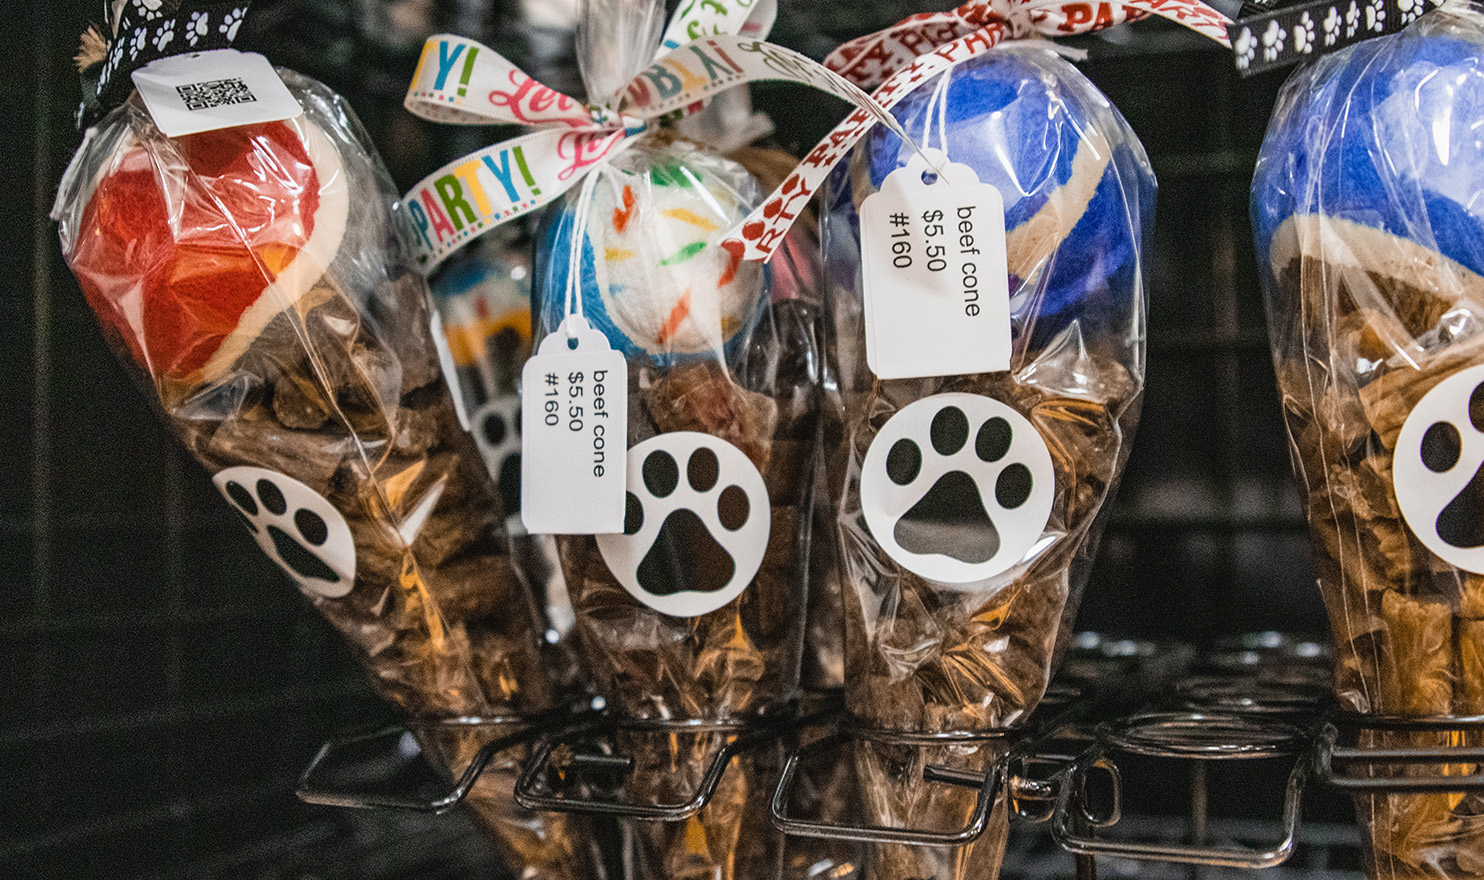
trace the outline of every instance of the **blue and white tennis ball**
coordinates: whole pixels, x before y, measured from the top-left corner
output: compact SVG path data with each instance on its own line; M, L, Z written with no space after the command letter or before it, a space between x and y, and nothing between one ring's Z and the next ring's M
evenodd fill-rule
M1018 327L1032 327L1035 338L1045 340L1075 318L1094 321L1101 309L1110 321L1127 321L1132 302L1141 295L1140 252L1142 240L1152 226L1156 182L1142 145L1120 113L1080 71L1044 46L1003 44L982 55L964 61L918 87L891 111L919 146L944 150L951 161L972 167L982 182L993 185L1005 199L1011 316ZM913 148L879 124L852 156L849 180L856 206L879 187L889 173L906 164Z
M767 300L765 269L757 263L740 261L719 245L725 233L744 218L762 196L756 181L739 165L681 140L667 144L632 146L599 171L580 244L573 242L577 227L576 190L546 217L537 255L539 312L543 332L553 332L573 309L567 288L573 248L581 246L579 275L582 312L626 357L650 358L659 364L696 356L724 357L728 344L755 321Z
M1472 11L1437 9L1397 34L1370 39L1321 58L1294 74L1286 83L1266 135L1254 177L1251 211L1260 269L1271 283L1304 256L1335 266L1363 270L1374 278L1395 278L1410 288L1484 291L1484 181L1484 18Z

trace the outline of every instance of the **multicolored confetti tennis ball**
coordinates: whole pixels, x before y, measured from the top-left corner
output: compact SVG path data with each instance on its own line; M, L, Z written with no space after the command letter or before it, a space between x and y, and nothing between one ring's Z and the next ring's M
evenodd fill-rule
M762 197L755 181L737 164L683 141L648 140L632 146L599 171L580 246L576 242L576 190L546 218L538 249L536 290L543 329L551 333L574 308L568 302L567 286L573 248L581 246L579 284L583 315L628 357L645 356L660 362L707 354L721 358L729 342L756 319L766 301L766 276L760 264L740 262L718 245L725 232L743 218Z
M982 182L995 186L1005 201L1011 314L1016 325L1043 339L1075 317L1084 321L1095 319L1101 302L1110 320L1127 319L1130 300L1140 292L1139 254L1142 237L1152 225L1155 180L1141 143L1118 111L1080 71L1044 46L1008 43L960 63L911 92L891 111L919 146L944 150L951 161L971 166ZM879 124L852 156L848 180L856 206L879 187L887 174L906 164L913 148Z
M1375 280L1391 278L1410 286L1484 290L1484 204L1484 47L1455 33L1459 16L1477 13L1436 10L1398 34L1370 39L1321 58L1292 76L1285 86L1259 158L1252 191L1252 215L1260 268L1276 278L1304 256L1321 259L1330 266L1362 269Z

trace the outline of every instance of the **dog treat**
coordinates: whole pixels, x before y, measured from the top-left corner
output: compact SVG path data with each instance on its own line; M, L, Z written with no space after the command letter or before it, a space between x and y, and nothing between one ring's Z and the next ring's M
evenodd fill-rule
M859 209L891 173L911 161L916 151L882 127L876 128L831 178L822 225L845 418L845 452L831 476L841 543L846 644L845 679L847 708L864 727L914 733L981 732L1014 726L1037 706L1066 642L1097 543L1101 511L1126 459L1143 386L1145 300L1139 263L1141 237L1151 222L1154 180L1141 146L1120 115L1078 71L1044 47L1006 43L927 81L892 110L909 136L968 167L1004 196L1010 303L1010 370L1003 372L911 379L878 380L867 366ZM923 762L986 770L1002 752L994 741L909 749L868 739L856 743L860 785L872 823L956 830L967 822L976 793L922 781ZM992 826L973 846L950 848L868 846L866 873L876 879L995 877L1007 833L1005 804L994 807ZM967 258L950 248L952 271Z
M595 173L589 210L580 219L575 194L546 217L535 269L540 334L552 333L576 306L567 296L572 249L580 249L575 290L586 318L624 354L628 365L628 512L624 534L559 537L560 556L576 615L576 644L598 691L618 715L635 719L740 722L781 709L796 695L804 633L812 475L817 449L817 312L800 299L770 299L765 267L737 261L717 244L760 196L757 184L740 165L661 131L635 144ZM767 752L740 756L708 808L688 823L635 823L633 860L639 876L769 877L778 873L783 840L767 823L767 769L777 757ZM708 734L696 742L647 734L630 743L636 762L627 797L650 803L691 793L723 737Z
M57 207L63 251L104 331L154 391L162 414L266 552L352 645L381 694L411 717L484 716L547 710L559 700L552 671L570 667L555 649L544 648L545 622L505 551L499 503L473 442L462 426L440 368L427 286L413 270L395 229L391 183L344 101L317 82L283 70L280 75L305 112L295 118L166 138L136 96L104 118L79 151L62 184ZM567 823L504 808L484 812L511 861L531 877L592 877ZM471 749L431 748L459 770ZM509 785L508 769L491 771L487 785Z
M1335 685L1340 703L1353 712L1394 716L1470 716L1484 711L1479 572L1484 572L1484 477L1481 473L1479 402L1484 400L1484 217L1474 196L1484 184L1484 148L1455 124L1484 112L1484 19L1469 6L1452 4L1427 14L1398 34L1365 41L1303 67L1285 85L1260 155L1252 195L1253 224L1270 316L1275 365L1325 600L1335 639ZM1376 878L1470 878L1484 870L1484 808L1472 794L1375 794L1356 797L1357 811L1370 836L1369 871ZM1360 744L1379 747L1437 747L1459 742L1448 732L1366 731ZM1372 772L1406 776L1473 771L1432 765L1401 765Z

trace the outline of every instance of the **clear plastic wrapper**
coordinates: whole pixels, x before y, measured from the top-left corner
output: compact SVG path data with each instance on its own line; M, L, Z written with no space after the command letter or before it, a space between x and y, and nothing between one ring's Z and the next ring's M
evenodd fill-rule
M1471 4L1449 3L1402 30L1330 54L1295 72L1283 89L1260 154L1252 194L1253 223L1279 385L1335 644L1335 687L1342 706L1357 713L1408 716L1472 716L1484 711L1484 669L1480 663L1481 577L1479 524L1484 522L1484 477L1479 474L1484 372L1484 146L1474 128L1484 108L1484 18ZM1484 801L1474 794L1360 795L1356 808L1371 837L1369 873L1377 878L1477 876L1484 868ZM1447 733L1373 732L1364 744L1399 747L1448 745ZM1440 772L1434 765L1396 768L1400 775Z
M813 497L810 511L806 627L800 682L805 695L837 692L844 686L844 646L843 613L838 585L839 548L830 502L828 457L843 450L843 415L825 312L818 215L812 205L805 207L783 241L780 256L771 262L770 291L774 301L795 300L794 306L816 330L818 366L819 441L813 466ZM799 769L798 791L807 794L791 814L814 816L825 822L849 820L849 812L860 800L854 791L855 769L846 760L805 763ZM851 878L860 866L862 846L858 843L789 835L785 840L785 877L794 880L826 875L837 880ZM782 150L752 145L731 151L728 155L748 170L768 192L777 188L798 163L796 158ZM730 128L743 126L740 116L732 115Z
M827 338L830 330L824 306L824 284L820 255L819 220L813 205L805 207L781 244L782 255L769 263L771 296L774 301L794 301L790 307L815 329L818 384L819 440L813 472L814 484L810 531L807 625L801 674L802 687L817 692L837 690L844 685L843 617L837 588L839 554L828 485L827 457L843 449L843 417L834 361L834 348ZM727 154L756 178L765 192L774 190L799 163L795 157L780 149L759 145L734 149ZM732 116L732 125L744 125L740 119Z
M906 165L914 149L878 126L833 175L825 196L823 234L846 437L830 481L836 493L846 637L845 674L847 708L864 727L915 733L981 731L1014 726L1035 707L1065 646L1100 533L1100 517L1128 454L1144 382L1146 304L1139 249L1151 222L1155 180L1139 141L1107 99L1071 65L1043 45L1007 42L923 83L892 111L919 146L940 149L1000 191L1005 203L1012 345L1010 371L938 378L877 380L865 361L859 208L889 173ZM916 573L878 541L866 523L861 489L868 451L879 436L903 432L892 419L913 404L934 408L931 426L892 442L918 465L901 470L887 457L887 476L922 496L893 530L934 559L991 560L1018 508L1003 476L1017 466L1020 442L1045 445L1054 485L1047 522L1003 571L964 583L945 583ZM866 739L856 744L860 787L873 823L956 830L966 822L976 794L922 781L923 763L987 768L1002 748L992 741L925 747L886 745ZM994 877L1007 831L1001 802L985 835L976 844L955 848L871 846L865 873L882 879ZM939 465L971 447L981 464ZM965 499L936 505L966 485ZM985 407L1007 415L987 419L976 412Z
M738 261L717 242L760 198L759 185L741 165L658 130L592 173L591 204L580 224L575 193L546 216L537 259L538 336L553 332L568 313L568 272L576 264L583 313L626 358L628 369L628 445L648 450L629 457L629 535L559 537L560 555L576 615L576 644L598 690L619 715L641 719L741 722L785 707L795 697L804 634L812 476L817 447L817 313L802 299L769 297L770 268ZM739 758L712 804L690 823L635 823L636 876L768 877L778 872L782 838L767 827L765 769L777 756L764 751ZM633 743L638 769L630 776L633 798L649 801L692 790L709 757L683 737L662 747L648 735ZM733 590L745 582L739 594L709 612L692 616L669 604L671 597ZM714 843L725 838L747 844L733 855ZM695 822L709 843L700 849Z
M551 631L547 639L554 642L568 635L573 621L571 605L556 557L555 540L550 536L528 534L520 515L521 410L518 383L522 366L532 353L530 291L532 240L521 224L508 224L484 234L477 243L458 253L431 279L434 302L440 316L471 433L498 490L514 569L543 605Z
M506 555L495 491L444 382L427 289L398 237L392 184L345 104L324 86L286 70L279 73L305 111L294 119L166 138L135 96L91 129L62 183L55 210L64 254L108 337L150 389L168 425L207 471L262 547L298 584L308 599L350 642L381 693L410 716L438 717L536 712L552 708L572 664L543 640L547 625ZM481 812L527 878L590 876L566 819L548 822L505 801ZM457 767L466 750L449 748L440 754Z

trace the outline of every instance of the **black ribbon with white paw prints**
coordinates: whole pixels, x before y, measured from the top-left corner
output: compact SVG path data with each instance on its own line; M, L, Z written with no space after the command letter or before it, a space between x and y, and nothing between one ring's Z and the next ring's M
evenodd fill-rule
M1240 18L1227 26L1237 70L1243 77L1283 67L1338 50L1366 39L1398 32L1438 3L1433 0L1310 0Z
M233 0L226 2L192 3L179 0L127 0L119 10L111 30L112 34L90 95L85 95L78 114L79 127L85 127L127 100L133 90L132 73L158 59L198 52L229 48L237 36L251 0ZM91 69L83 74L91 81Z

